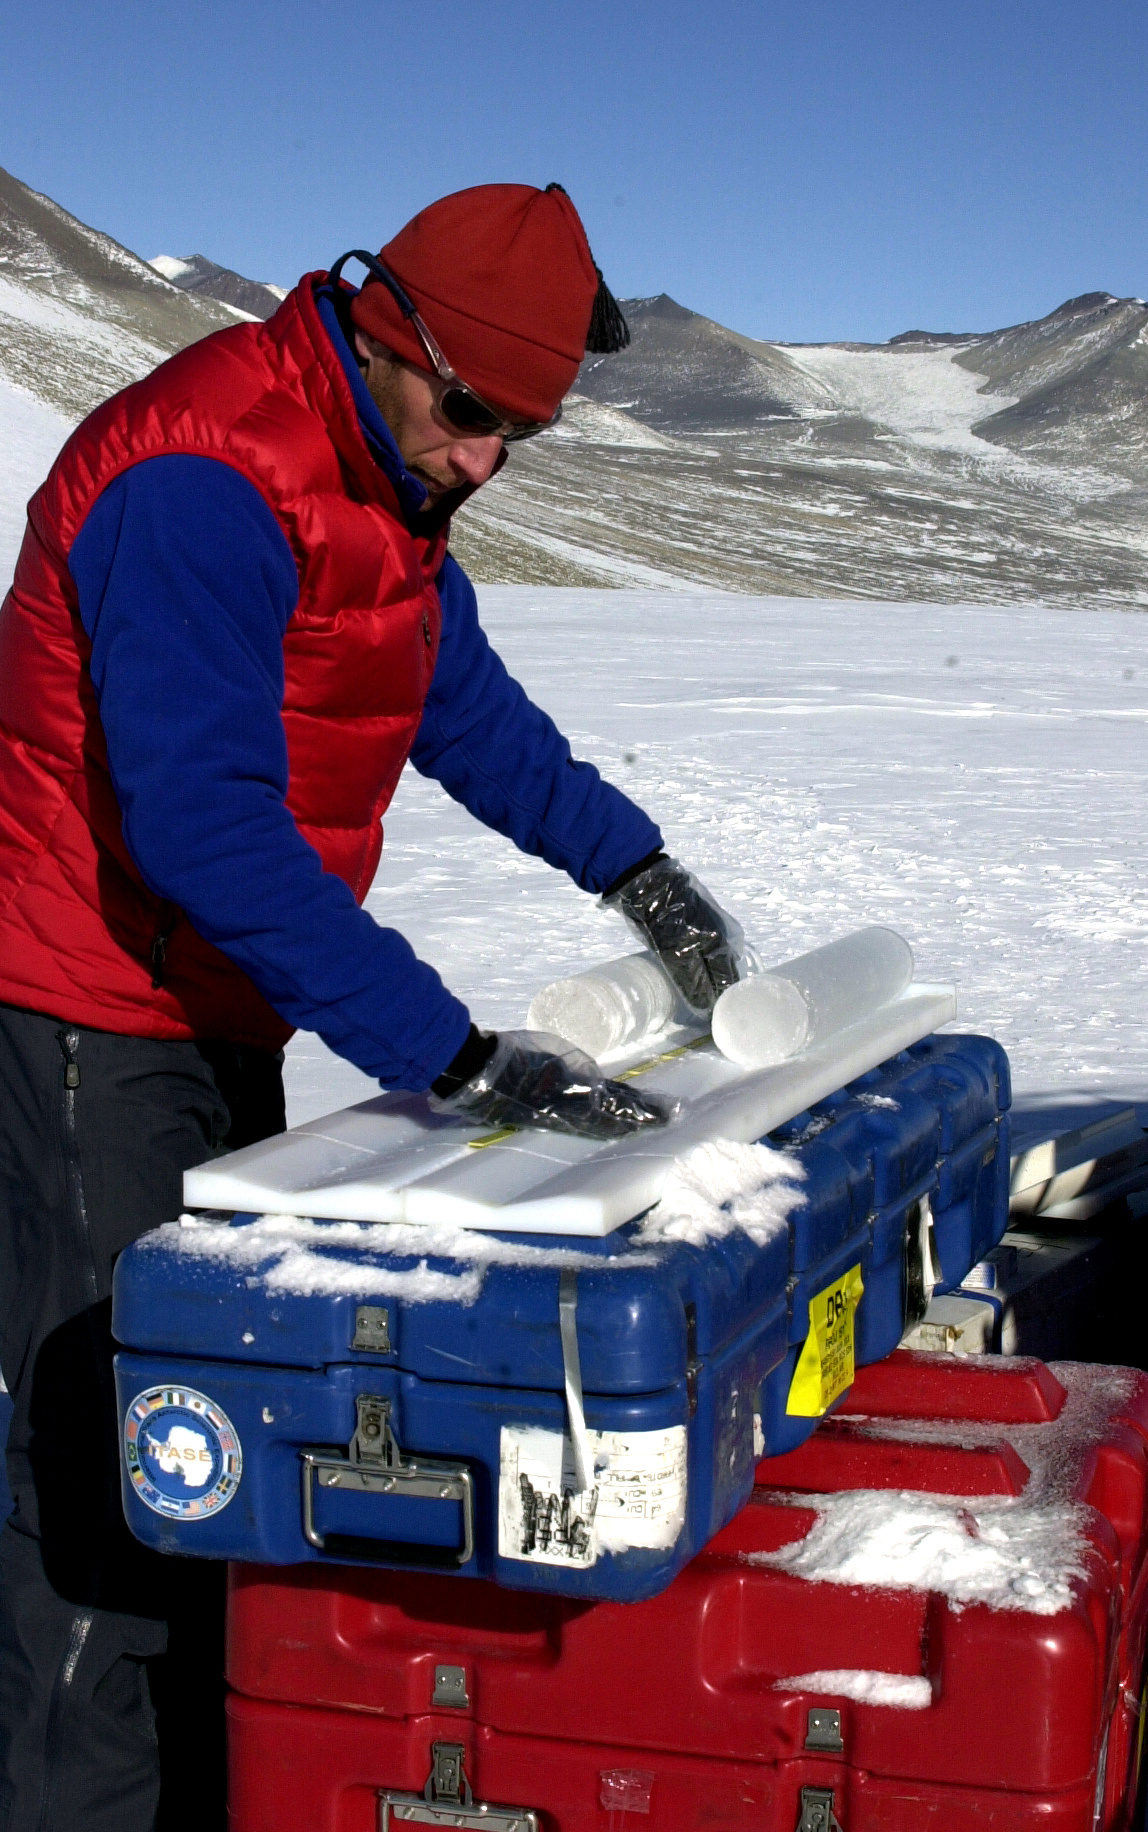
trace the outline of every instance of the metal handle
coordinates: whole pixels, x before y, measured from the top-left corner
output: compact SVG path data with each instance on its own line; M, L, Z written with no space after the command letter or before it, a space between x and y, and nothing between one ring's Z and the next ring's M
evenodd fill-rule
M387 1832L392 1825L407 1824L430 1827L462 1829L466 1832L539 1832L539 1819L534 1811L475 1802L469 1807L428 1802L420 1795L392 1790L380 1791L380 1832Z
M390 1401L373 1395L358 1395L356 1431L345 1454L329 1449L301 1450L302 1518L304 1536L310 1545L327 1556L352 1558L358 1561L446 1569L464 1567L474 1556L474 1492L472 1474L464 1463L402 1455L390 1425ZM315 1486L349 1493L396 1496L402 1498L442 1501L461 1505L463 1518L463 1545L458 1549L339 1533L320 1534L315 1523Z

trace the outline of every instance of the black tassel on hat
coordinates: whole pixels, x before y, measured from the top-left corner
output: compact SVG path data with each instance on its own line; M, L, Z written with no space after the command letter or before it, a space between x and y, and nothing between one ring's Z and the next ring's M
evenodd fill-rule
M595 267L599 283L593 306L585 347L588 354L615 353L630 345L630 331L617 301L606 285L600 270Z
M631 341L629 328L617 300L606 285L601 270L594 264L598 282L585 344L585 354L605 354L616 353L628 347ZM568 196L563 186L555 181L546 186L546 192L558 191Z

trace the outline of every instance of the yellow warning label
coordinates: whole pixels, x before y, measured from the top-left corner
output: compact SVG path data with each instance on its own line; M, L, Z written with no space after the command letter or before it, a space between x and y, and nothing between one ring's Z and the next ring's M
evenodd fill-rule
M864 1288L858 1263L831 1285L814 1296L809 1303L810 1328L791 1383L786 1410L790 1416L821 1417L854 1380L854 1314Z

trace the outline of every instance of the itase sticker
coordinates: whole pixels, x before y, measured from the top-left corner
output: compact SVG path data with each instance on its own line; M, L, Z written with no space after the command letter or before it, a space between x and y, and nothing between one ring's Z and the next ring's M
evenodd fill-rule
M854 1380L854 1314L864 1289L859 1263L809 1301L810 1328L791 1383L786 1409L789 1416L820 1417Z
M501 1430L499 1492L499 1555L548 1565L590 1567L602 1553L619 1553L635 1548L668 1549L675 1544L684 1526L686 1493L686 1429L683 1425L647 1432L588 1432L594 1463L594 1486L578 1491L570 1439L562 1433L534 1427L504 1426Z
M242 1452L238 1435L227 1416L207 1396L188 1388L160 1386L139 1393L128 1408L124 1429L125 1463L135 1492L147 1507L158 1514L184 1521L206 1518L218 1512L234 1497L242 1472Z

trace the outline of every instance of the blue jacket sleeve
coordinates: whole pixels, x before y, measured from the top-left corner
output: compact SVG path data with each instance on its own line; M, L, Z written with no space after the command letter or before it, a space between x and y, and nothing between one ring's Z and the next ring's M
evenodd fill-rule
M288 759L281 709L284 688L283 633L296 605L299 580L291 550L269 507L249 480L214 458L166 455L141 462L112 483L97 500L73 546L69 560L83 623L92 644L91 670L128 849L149 888L181 909L201 935L238 964L287 1023L317 1032L331 1048L392 1088L424 1089L454 1057L468 1033L469 1014L397 932L378 926L300 833L286 804Z
M630 867L663 845L661 833L645 813L587 763L575 761L566 739L509 674L479 625L475 592L462 569L449 555L438 578L443 621L439 657L411 760L421 773L435 778L476 817L513 840L518 847L565 871L586 891L601 892Z

